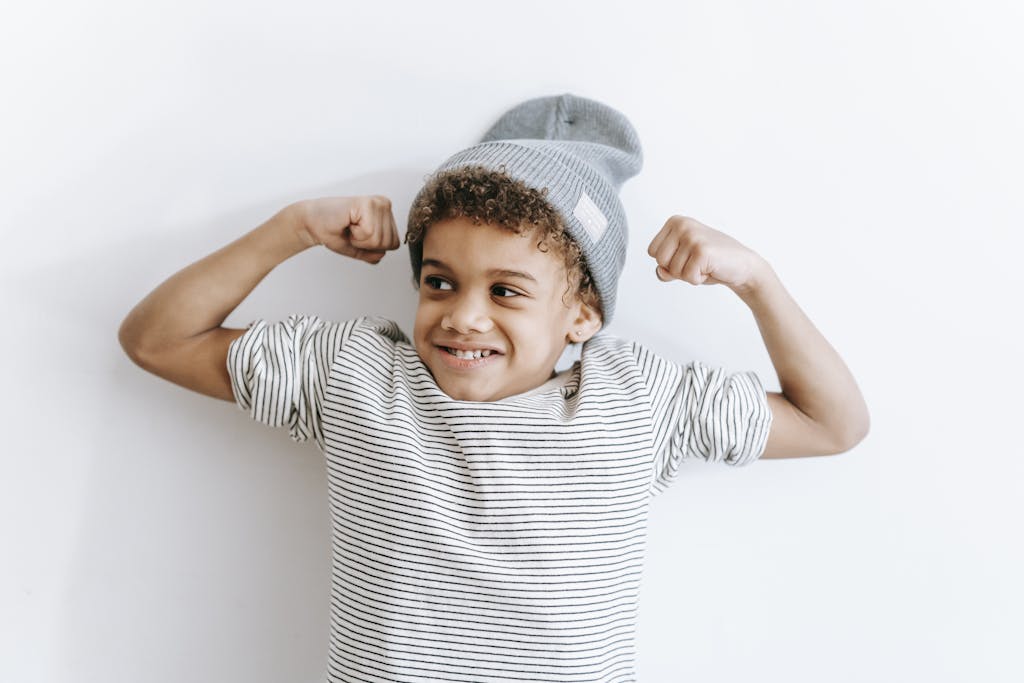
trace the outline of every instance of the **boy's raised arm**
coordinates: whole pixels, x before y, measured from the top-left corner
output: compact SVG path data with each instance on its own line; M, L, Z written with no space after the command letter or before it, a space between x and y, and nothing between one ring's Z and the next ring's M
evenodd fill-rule
M751 308L779 379L782 392L767 392L768 404L772 411L772 425L762 458L784 458L841 453L853 447L868 433L870 419L865 401L851 373L836 351L814 326L785 289L773 269L762 257L727 235L687 217L672 216L649 246L648 253L658 262L657 275L661 280L681 279L692 284L726 284Z
M321 244L339 253L376 264L388 250L397 248L399 244L390 202L386 197L376 195L363 197L334 197L300 201L284 208L264 223L226 246L172 275L135 306L119 327L119 341L131 359L149 372L192 390L228 401L234 400L226 364L228 346L246 330L220 327L224 320L274 267L307 248Z

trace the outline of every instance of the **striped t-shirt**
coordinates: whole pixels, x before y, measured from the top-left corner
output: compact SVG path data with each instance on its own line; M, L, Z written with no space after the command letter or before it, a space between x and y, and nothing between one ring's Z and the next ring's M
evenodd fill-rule
M333 324L313 317L294 316L278 324L257 321L230 346L228 364L236 400L256 421L287 428L294 441L313 439L326 456L333 550L328 680L332 682L634 682L635 630L649 501L673 481L685 457L745 466L762 455L771 422L765 392L756 373L729 373L697 363L672 364L639 345L602 335L585 343L580 360L564 376L533 391L492 402L455 401L441 391L407 338L392 321L371 317Z

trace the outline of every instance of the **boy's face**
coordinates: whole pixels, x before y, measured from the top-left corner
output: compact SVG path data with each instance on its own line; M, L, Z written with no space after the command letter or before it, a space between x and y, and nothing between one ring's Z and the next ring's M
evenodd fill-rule
M600 316L580 301L574 290L567 292L568 282L561 253L539 251L532 231L519 235L490 224L474 225L469 218L439 220L427 230L424 240L418 306L414 330L414 346L442 391L455 400L493 401L530 390L549 380L557 361L569 341L585 341L600 329Z

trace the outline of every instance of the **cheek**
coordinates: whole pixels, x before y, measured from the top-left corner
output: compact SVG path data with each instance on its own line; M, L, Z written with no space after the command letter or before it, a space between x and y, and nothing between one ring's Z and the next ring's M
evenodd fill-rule
M555 335L563 334L567 330L575 316L573 308L565 304L561 297L555 297L549 304L549 323L548 327Z
M435 306L433 307L421 297L415 313L413 336L417 342L425 335L427 334L433 324L433 321L436 316Z
M552 348L563 341L568 330L571 319L565 308L560 305L556 307L551 307L546 311L522 320L516 326L516 336L521 340L525 340L534 353L546 356L554 352Z

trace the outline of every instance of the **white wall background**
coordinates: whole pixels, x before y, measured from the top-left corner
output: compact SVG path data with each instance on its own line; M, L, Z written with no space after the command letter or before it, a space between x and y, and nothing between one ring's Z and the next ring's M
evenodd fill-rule
M732 235L769 259L797 301L850 365L872 409L872 432L853 452L836 457L762 462L741 470L695 463L654 505L639 634L639 679L645 683L775 681L791 683L1021 681L1022 590L1021 297L1024 11L1017 2L858 2L715 0L665 2L161 2L21 3L0 15L0 205L3 333L0 337L0 543L0 680L13 682L319 682L325 670L329 576L329 524L323 462L316 450L255 424L232 405L189 393L135 369L116 344L118 322L139 299L171 273L242 234L294 199L331 194L387 194L401 224L423 177L452 152L474 143L502 111L528 97L569 92L606 101L630 116L645 146L645 169L622 188L633 239L612 332L637 338L667 356L760 371L772 390L779 387L750 311L727 288L658 283L645 246L671 214L687 214ZM227 321L232 325L304 311L339 318L373 311L411 325L414 303L404 248L376 267L308 251L275 271Z

